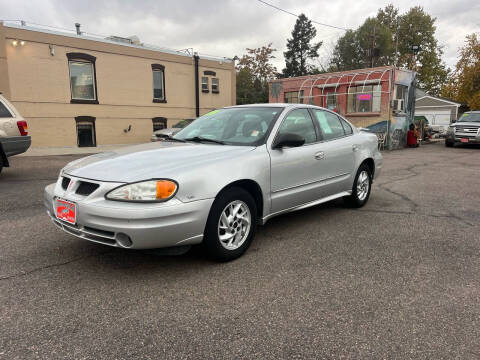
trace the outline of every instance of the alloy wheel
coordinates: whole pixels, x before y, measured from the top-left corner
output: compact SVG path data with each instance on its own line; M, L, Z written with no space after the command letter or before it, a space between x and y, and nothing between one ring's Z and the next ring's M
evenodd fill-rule
M368 174L367 171L363 170L359 175L357 181L357 196L360 201L363 201L367 197L370 185L370 179Z
M236 200L229 203L222 212L218 224L218 237L221 244L226 250L235 250L242 246L247 239L250 231L251 223L251 215L249 207L242 201Z

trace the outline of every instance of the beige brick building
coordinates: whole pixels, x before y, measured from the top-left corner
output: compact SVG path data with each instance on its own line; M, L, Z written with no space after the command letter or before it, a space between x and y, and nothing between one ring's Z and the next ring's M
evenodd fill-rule
M154 129L173 124L183 119L190 119L216 108L235 104L236 91L234 62L230 59L199 56L186 52L163 49L141 44L136 37L128 38L90 36L77 30L72 33L30 26L24 23L0 23L0 92L11 101L28 122L33 147L60 146L84 146L148 142Z

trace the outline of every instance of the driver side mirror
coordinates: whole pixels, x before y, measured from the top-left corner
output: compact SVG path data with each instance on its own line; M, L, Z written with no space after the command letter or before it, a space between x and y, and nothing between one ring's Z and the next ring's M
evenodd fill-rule
M455 124L457 120L456 119L452 119L451 121L452 125L454 122Z
M280 134L276 139L273 144L273 148L276 149L280 149L284 147L298 147L304 145L305 141L304 137L294 133L283 133L285 134Z

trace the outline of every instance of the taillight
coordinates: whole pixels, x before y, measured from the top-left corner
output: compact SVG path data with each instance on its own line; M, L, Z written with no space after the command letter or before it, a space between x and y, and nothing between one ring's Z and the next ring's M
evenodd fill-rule
M17 121L17 125L19 130L21 134L21 136L25 136L28 135L28 126L26 121L24 120L20 121Z

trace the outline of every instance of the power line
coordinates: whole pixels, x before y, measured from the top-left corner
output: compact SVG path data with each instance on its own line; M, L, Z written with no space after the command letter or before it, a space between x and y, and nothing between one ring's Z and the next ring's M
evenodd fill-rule
M271 7L275 9L283 12L296 17L298 18L300 16L291 12L276 6L272 4L266 2L262 0L256 0L259 2ZM337 29L344 30L346 31L351 29L336 26L323 23L313 20L309 20L313 23L324 26Z

